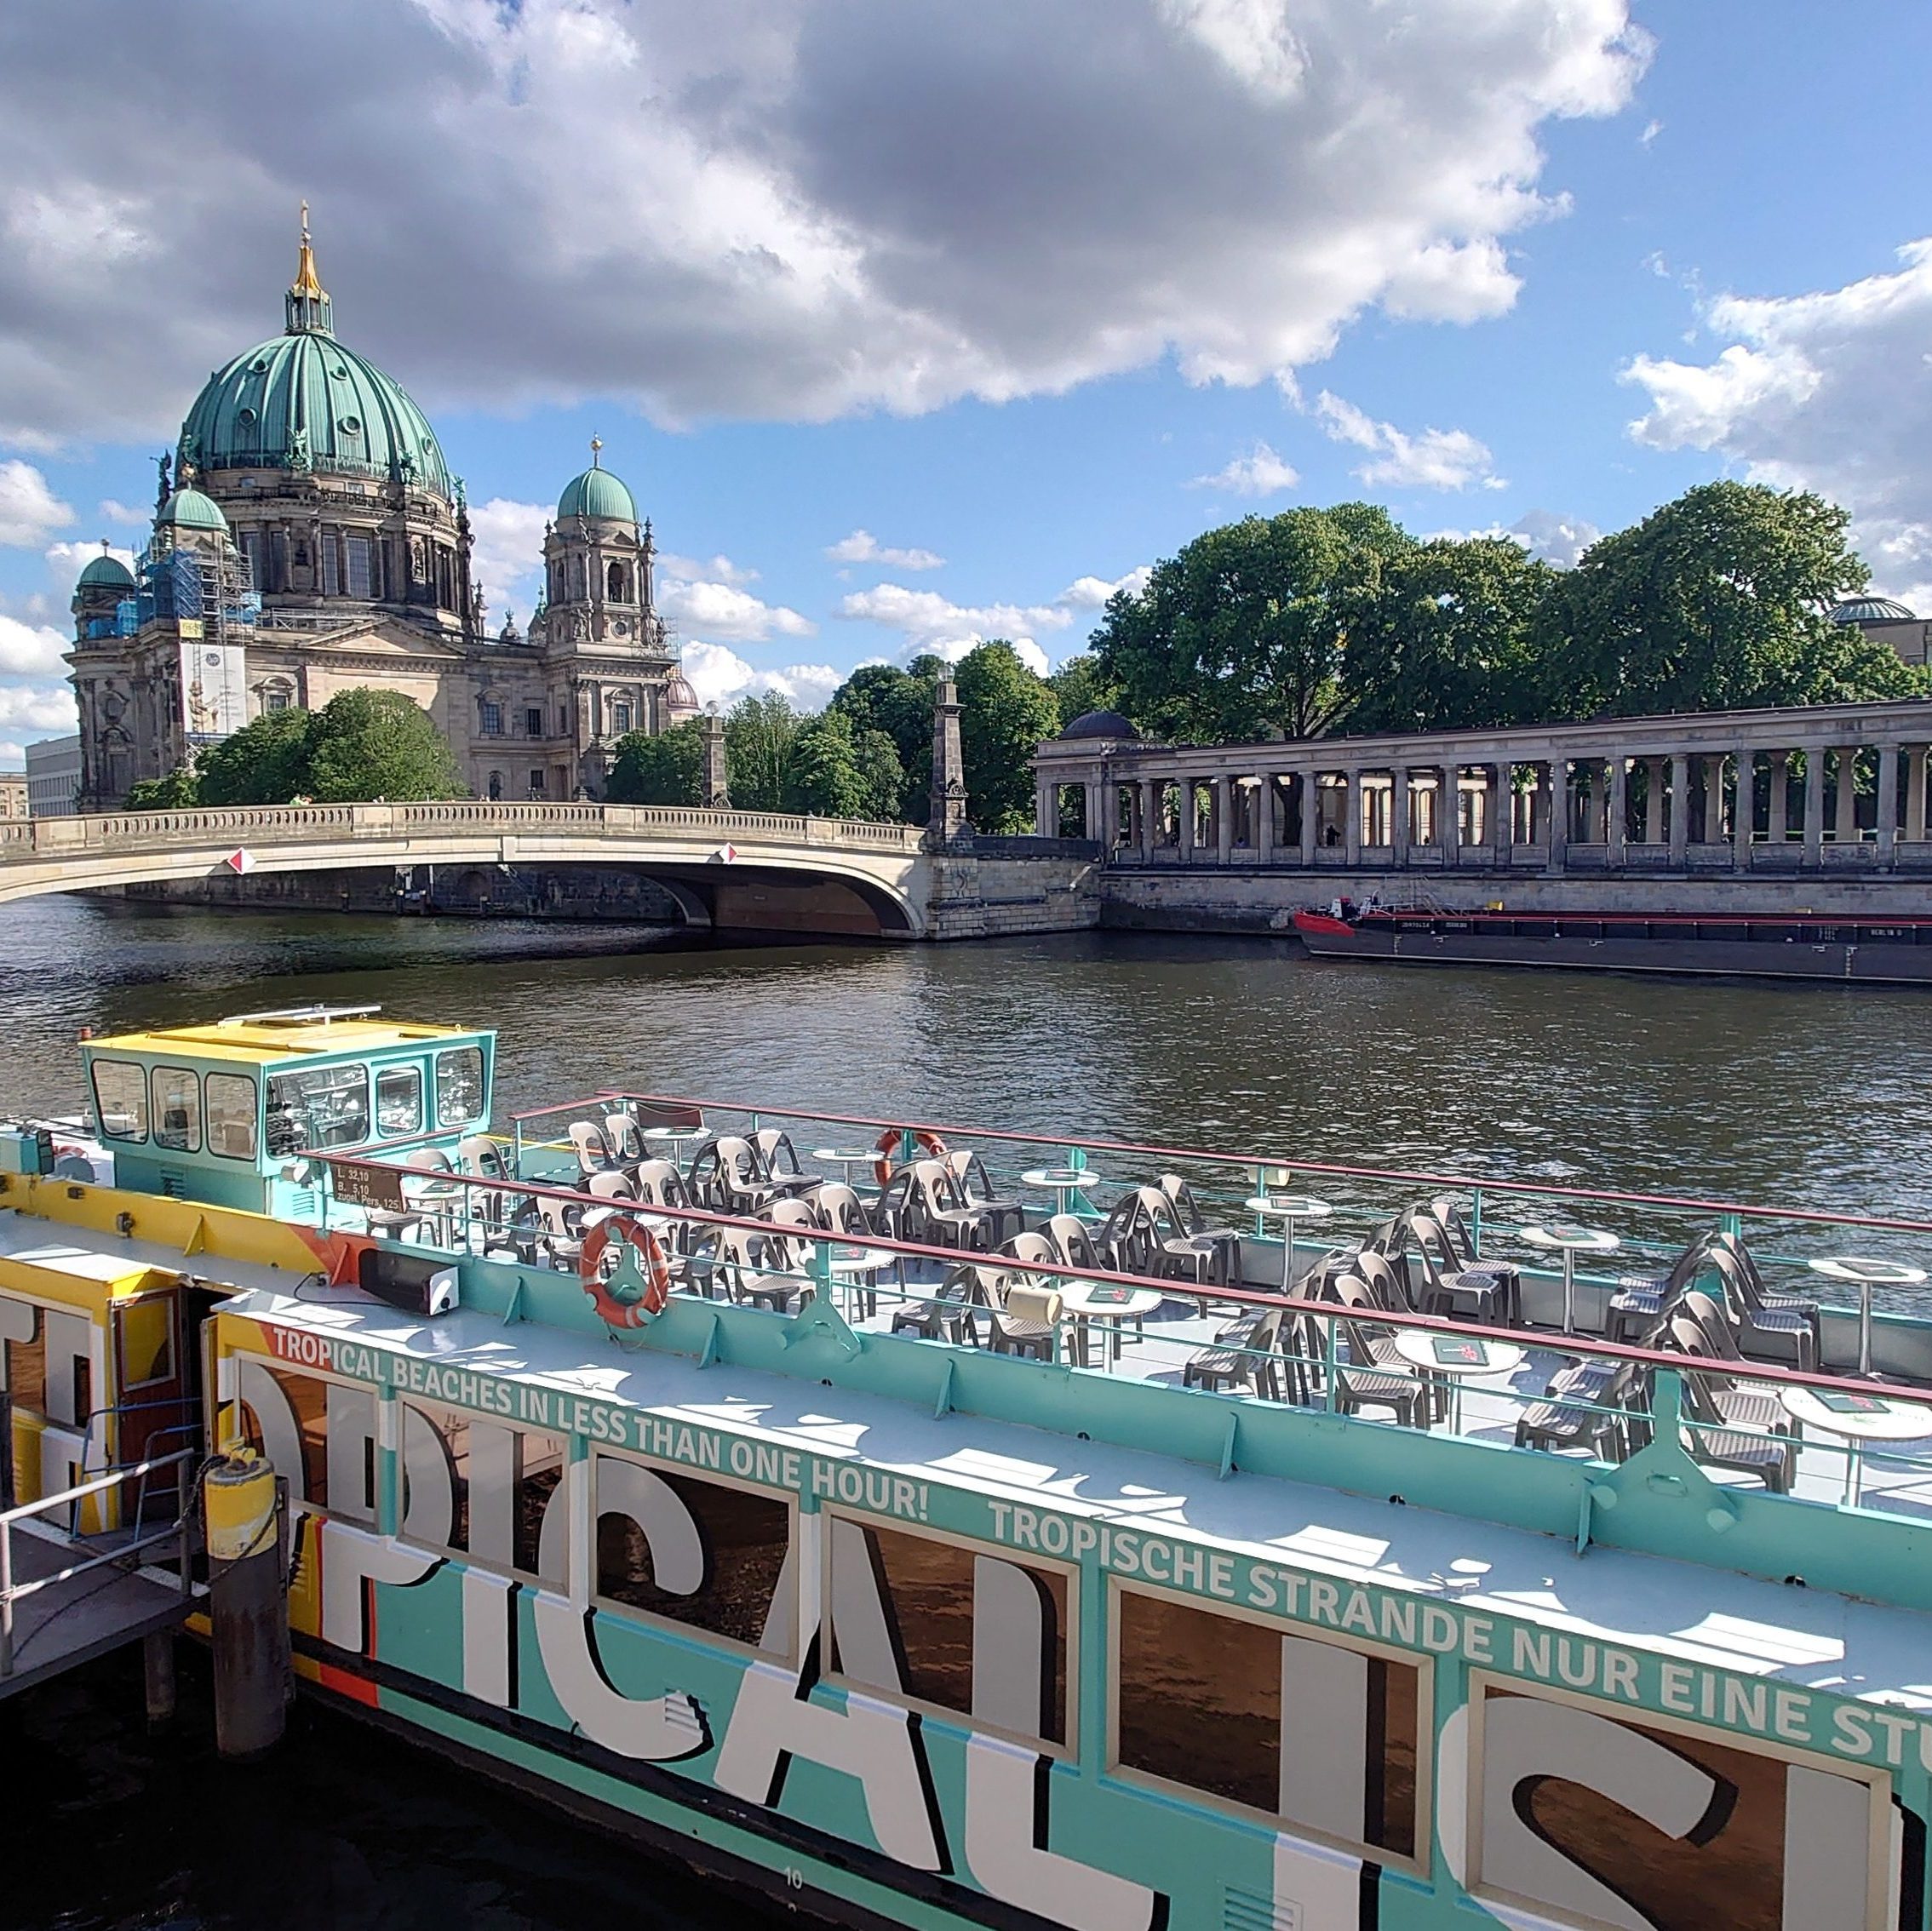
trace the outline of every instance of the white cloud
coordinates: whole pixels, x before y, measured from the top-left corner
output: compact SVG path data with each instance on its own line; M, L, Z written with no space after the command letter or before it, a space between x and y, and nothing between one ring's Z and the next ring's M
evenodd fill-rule
M62 541L49 545L44 553L49 570L62 590L70 593L81 570L104 553L100 541ZM135 553L130 549L110 544L106 552L132 570Z
M1037 652L1042 667L1046 662L1032 633L1037 630L1063 630L1074 622L1074 610L1063 602L1024 607L1004 603L972 607L956 604L937 593L883 582L871 589L846 595L836 608L840 616L866 621L900 631L903 634L903 656L931 652L953 662L982 641L998 636Z
M72 507L54 496L41 471L21 459L0 460L0 545L29 547L42 544L53 532L71 524L75 518Z
M1299 481L1299 473L1264 441L1258 441L1248 456L1234 458L1221 471L1192 478L1189 487L1214 489L1244 496L1258 497L1279 493L1293 486Z
M1495 522L1484 528L1442 528L1426 532L1423 541L1466 541L1480 539L1505 539L1516 542L1530 555L1560 568L1574 568L1584 553L1602 533L1587 520L1542 510L1530 510L1508 527Z
M1152 566L1142 565L1110 582L1090 575L1079 577L1062 593L1057 601L1075 610L1102 610L1115 593L1123 591L1137 597L1144 592L1152 575Z
M543 578L542 542L545 527L552 513L549 505L495 498L469 508L469 519L474 540L472 580L482 585L492 615L500 618L520 610L525 621L541 595Z
M140 506L129 506L112 498L102 499L97 507L97 513L105 521L141 527L149 524L152 519L152 511Z
M658 609L681 633L736 643L763 643L776 636L809 636L816 633L817 625L790 607L769 605L748 592L727 582L679 582L663 586L658 598Z
M1855 536L1881 587L1911 601L1932 598L1932 238L1900 248L1898 268L1830 289L1790 296L1717 298L1702 311L1706 329L1726 346L1704 364L1636 356L1624 376L1648 393L1648 411L1631 427L1636 439L1656 448L1715 450L1741 464L1753 480L1817 490L1855 513Z
M832 560L844 564L875 563L886 567L922 571L943 567L946 559L927 549L880 546L870 532L861 528L826 549L824 554Z
M656 570L660 582L714 581L740 588L759 579L760 571L736 565L729 557L719 553L705 560L692 559L674 553L659 552L656 556Z
M824 665L790 665L779 671L757 669L725 645L705 643L685 644L682 653L683 670L702 704L727 709L744 696L776 692L787 697L799 708L810 711L821 710L847 674Z
M94 438L172 430L204 371L279 326L295 203L330 157L314 227L341 332L435 407L524 407L591 396L621 398L668 422L714 414L805 420L1052 392L1172 356L1188 380L1254 382L1320 358L1363 311L1461 322L1506 310L1517 290L1507 238L1565 206L1543 187L1547 124L1625 107L1650 49L1622 0L1471 0L1403 9L1249 0L987 0L974 8L911 8L887 0L753 0L698 9L676 0L344 0L307 10L210 0L191 9L123 7L112 33L78 37L59 8L0 9L0 247L9 268L0 323L0 421L16 434ZM349 47L362 79L353 139L315 77ZM153 295L138 325L100 291L136 277ZM596 129L598 220L582 219L584 129ZM79 93L115 103L111 117L74 117ZM276 102L272 115L233 113L242 98Z
M62 653L72 645L72 637L50 625L31 625L0 613L0 676L63 675ZM16 693L0 688L0 706ZM0 725L9 721L3 708L0 708Z
M72 732L77 729L77 719L72 691L64 685L42 686L0 685L0 733L22 743ZM0 653L4 652L6 620L0 619ZM5 656L0 654L0 669L6 667Z
M1490 472L1491 453L1486 445L1466 431L1427 428L1413 436L1370 417L1359 408L1325 389L1317 398L1314 410L1330 438L1374 452L1376 459L1359 466L1353 473L1366 484L1391 488L1424 488L1459 490L1475 482L1493 490L1505 487L1505 480Z

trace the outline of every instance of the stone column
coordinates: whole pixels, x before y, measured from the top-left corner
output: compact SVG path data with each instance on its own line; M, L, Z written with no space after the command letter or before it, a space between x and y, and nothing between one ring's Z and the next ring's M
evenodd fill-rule
M1780 750L1769 753L1769 790L1767 832L1769 841L1775 845L1783 845L1788 839L1789 752Z
M1608 801L1605 830L1607 862L1613 867L1622 866L1627 834L1628 821L1627 760L1620 753L1608 762Z
M1907 748L1906 811L1905 837L1912 841L1923 841L1927 836L1927 778L1928 746L1916 745Z
M1043 837L1058 836L1057 788L1048 777L1036 776L1035 800L1035 834Z
M727 772L724 719L714 711L706 713L702 721L702 780L705 805L711 809L727 809L730 804Z
M1802 746L1806 765L1804 825L1805 863L1814 866L1821 863L1824 811L1824 785L1826 747L1816 743Z
M1296 776L1300 813L1299 830L1299 862L1304 869L1311 868L1315 863L1318 830L1317 809L1319 795L1318 775L1313 769L1305 769Z
M1674 868L1685 865L1688 839L1690 794L1688 755L1679 753L1670 759L1670 794L1668 800L1671 862Z
M1835 751L1836 787L1834 823L1834 841L1841 844L1855 842L1857 838L1855 779L1856 748L1838 747Z
M1344 800L1344 862L1352 868L1361 863L1363 825L1362 767L1350 765L1343 771Z
M1559 756L1549 760L1550 800L1548 860L1550 868L1556 872L1565 869L1572 827L1573 803L1568 759Z
M1184 776L1178 782L1178 801L1177 821L1180 863L1191 866L1195 860L1196 822L1194 779Z
M1258 774L1253 829L1253 840L1256 862L1264 867L1274 863L1276 839L1276 785L1273 775L1266 771Z
M1643 843L1648 845L1662 845L1666 841L1665 759L1653 755L1643 759L1646 773L1646 789Z
M1439 767L1436 802L1435 843L1442 852L1445 867L1454 866L1460 844L1460 766L1453 764Z
M1584 794L1582 843L1608 843L1603 816L1604 768L1601 760L1591 759L1583 765L1581 773Z
M1213 815L1215 834L1217 862L1224 868L1230 862L1233 843L1232 782L1227 776L1219 776L1213 780Z
M1897 834L1898 807L1898 748L1890 744L1878 747L1879 764L1877 792L1877 839L1882 863L1890 864L1895 854Z
M1508 867L1514 839L1514 820L1513 766L1504 760L1489 767L1488 810L1493 813L1489 828L1495 863Z
M1735 868L1742 872L1750 867L1755 820L1755 758L1748 748L1740 748L1736 753L1732 832Z
M1097 781L1088 780L1083 783L1083 832L1088 839L1104 843L1102 822L1101 788Z
M1155 781L1143 779L1135 781L1137 843L1143 862L1151 862L1159 836L1159 789Z
M941 842L949 842L958 836L966 824L966 804L960 727L960 711L955 685L949 673L941 677L936 690L928 833Z
M1397 765L1391 771L1389 847L1392 864L1398 868L1406 867L1408 858L1410 839L1411 773L1407 766Z

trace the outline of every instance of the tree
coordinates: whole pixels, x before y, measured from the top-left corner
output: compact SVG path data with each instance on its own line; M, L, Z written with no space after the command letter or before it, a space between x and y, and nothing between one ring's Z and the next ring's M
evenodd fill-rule
M907 776L893 738L880 729L853 728L856 761L861 784L861 807L857 816L868 820L884 822L901 819Z
M1696 486L1634 526L1597 541L1545 606L1543 713L1549 717L1650 713L1855 700L1902 694L1914 681L1894 653L1851 627L1832 626L1826 613L1833 602L1866 584L1867 570L1847 543L1848 513L1814 495L1725 480Z
M863 745L867 731L879 731L891 740L901 770L897 798L885 817L921 824L927 817L933 707L942 662L936 656L921 655L907 668L878 663L859 667L834 695L828 708L845 713L854 727L855 741Z
M1120 697L1102 672L1098 657L1089 652L1069 657L1046 679L1055 696L1059 710L1059 724L1062 730L1079 717L1095 710L1115 708Z
M866 816L867 787L860 768L851 723L844 713L829 710L803 721L791 742L786 785L787 809L830 817L857 818Z
M1011 642L994 639L975 647L955 667L969 819L979 830L995 834L1031 830L1034 818L1034 753L1040 741L1056 736L1060 724L1058 702L1045 681L1021 662Z
M1374 591L1389 561L1413 547L1413 541L1377 507L1352 502L1326 510L1299 508L1268 519L1253 517L1205 533L1156 565L1144 593L1116 593L1092 640L1099 674L1118 688L1131 718L1144 728L1195 742L1260 738L1275 729L1296 738L1327 727L1344 703L1339 676L1350 616L1364 593Z
M182 765L163 777L136 781L130 788L127 800L127 810L136 812L191 809L201 803L196 772L192 765Z
M310 775L311 740L319 718L307 710L292 707L283 710L265 712L232 736L203 750L196 762L199 802L209 805L285 804L296 796L312 794Z
M1507 537L1426 541L1386 560L1378 582L1362 591L1351 616L1341 673L1343 728L1350 732L1404 732L1488 727L1536 721L1541 690L1538 620L1557 574Z
M612 802L656 805L691 805L703 803L704 756L702 725L697 719L687 719L656 735L634 731L619 738L606 787L606 797Z
M804 720L783 695L774 691L763 696L746 696L727 713L725 723L729 788L734 806L741 810L777 812L790 809L787 801L787 779L792 747Z
M315 716L306 791L319 801L450 799L467 794L452 748L424 711L404 693L382 689L358 688L341 691Z

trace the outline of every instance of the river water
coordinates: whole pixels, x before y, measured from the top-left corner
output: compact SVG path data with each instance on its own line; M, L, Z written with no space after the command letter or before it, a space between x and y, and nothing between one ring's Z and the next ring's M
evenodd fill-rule
M77 1035L295 1004L381 1002L391 1014L499 1030L498 1115L609 1086L1373 1164L1545 1178L1589 1186L1770 1200L1832 1211L1932 1218L1923 1117L1932 1075L1932 1006L1926 993L1311 962L1286 943L1098 934L956 948L696 949L650 930L238 914L47 898L0 911L9 1046L0 1076L0 1113L78 1107ZM574 1931L593 1917L682 1931L707 1914L677 1877L324 1712L305 1710L292 1744L261 1772L228 1772L212 1762L204 1710L191 1710L179 1737L152 1744L140 1733L138 1670L112 1662L69 1686L0 1707L0 1816L37 1854L0 1889L0 1923L61 1931L112 1926L519 1927ZM211 1834L196 1821L204 1802L224 1814Z

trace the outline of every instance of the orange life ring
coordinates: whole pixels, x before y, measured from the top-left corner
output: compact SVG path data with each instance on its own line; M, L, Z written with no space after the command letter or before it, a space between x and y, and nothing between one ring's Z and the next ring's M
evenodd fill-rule
M946 1157L947 1149L943 1141L938 1135L925 1130L914 1130L900 1127L886 1127L875 1143L874 1178L881 1188L887 1185L897 1168L896 1155L909 1132L915 1143L928 1158L943 1160Z
M656 1234L641 1222L626 1215L613 1214L596 1223L586 1235L580 1257L580 1281L603 1321L615 1328L637 1328L666 1308L670 1289L670 1269L664 1250ZM638 1252L645 1291L634 1300L618 1299L604 1277L601 1263L608 1246L619 1238Z

